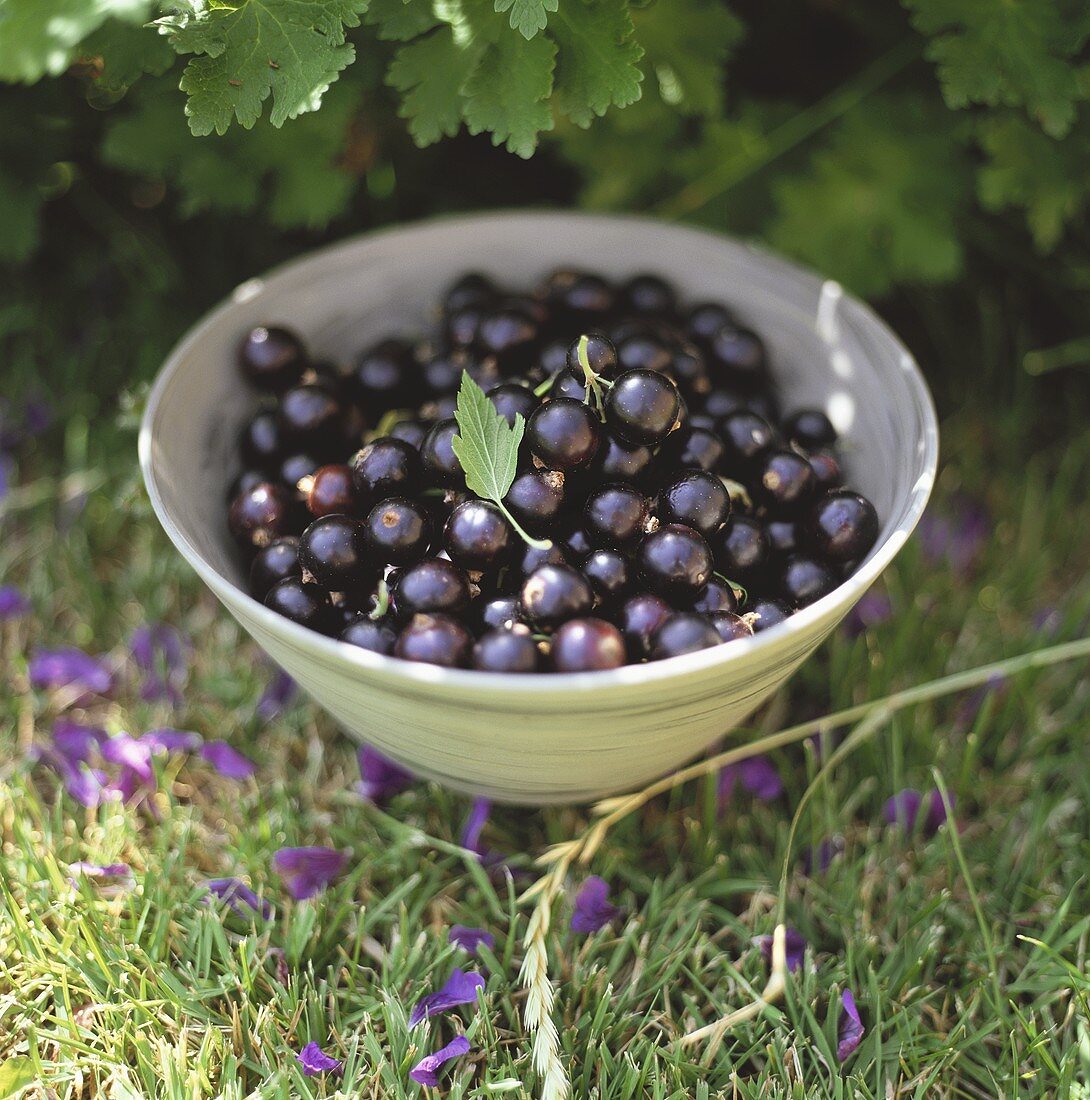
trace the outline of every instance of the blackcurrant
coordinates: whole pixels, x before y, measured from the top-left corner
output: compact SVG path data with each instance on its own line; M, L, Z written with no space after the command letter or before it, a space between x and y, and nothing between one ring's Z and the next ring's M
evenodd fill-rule
M427 513L417 502L402 498L389 498L373 506L364 521L363 529L367 552L373 561L386 564L407 565L421 560L427 552L432 536L431 526Z
M785 561L780 579L779 589L785 603L794 609L805 607L833 591L837 586L838 580L829 568L811 558L800 555L792 555Z
M375 571L370 563L362 526L359 521L343 515L328 515L315 520L306 529L300 539L299 558L304 571L318 583L330 591L338 592L357 587Z
M321 586L293 577L278 581L267 594L264 601L265 606L300 625L325 633L336 623L336 617L328 594Z
M284 438L298 448L307 448L322 456L336 452L343 440L344 408L337 395L325 386L317 384L295 386L283 394L279 407L279 422Z
M777 625L789 617L790 611L783 603L777 600L768 598L758 598L747 605L747 610L746 618L750 625L753 632L758 633Z
M759 337L747 328L728 323L720 327L711 338L708 344L711 364L729 382L748 389L763 386L767 381L767 364L765 348Z
M533 348L539 336L538 324L525 310L513 308L502 308L485 314L481 319L477 335L477 344L483 354L496 357L505 370L528 365Z
M738 608L738 599L733 588L728 584L713 576L695 598L683 609L709 615L722 612L735 612Z
M238 360L242 373L255 387L274 392L282 392L299 383L307 366L307 355L302 342L298 336L286 328L274 326L259 326L247 333L239 347Z
M656 337L648 335L632 335L621 341L617 346L616 352L620 371L645 370L661 373L667 372L672 363L672 352L670 347Z
M754 631L745 618L736 614L724 611L710 614L710 619L721 640L725 642L751 637Z
M451 513L444 530L443 543L448 555L456 564L469 571L497 570L511 557L517 538L509 523L496 506L485 501L473 499L458 505Z
M639 491L627 484L607 485L595 490L588 498L584 510L584 521L586 529L593 543L599 547L620 548L633 544L644 532L644 526L649 510L649 502Z
M412 617L397 638L394 649L394 655L404 660L433 664L452 668L468 666L473 641L472 636L461 623L445 614L417 614Z
M620 374L607 393L605 404L607 423L616 434L631 443L652 446L662 441L674 426L681 408L680 396L675 384L663 375L647 370L633 370Z
M342 514L351 515L357 513L359 502L351 468L343 464L329 464L319 468L313 474L306 492L306 505L309 512L316 517L331 514Z
M560 313L566 314L577 320L586 320L604 316L613 308L615 299L614 291L606 280L598 275L566 269L555 272L547 280L545 286L546 297Z
M242 429L239 439L239 446L243 459L250 465L270 472L278 467L285 452L286 442L276 410L261 410L254 415Z
M676 524L668 524L645 536L638 547L636 558L639 570L647 585L666 598L693 598L707 582L713 569L712 555L706 540L692 528Z
M278 469L278 479L293 495L305 497L304 486L300 486L300 482L309 481L322 463L314 456L306 452L297 452L289 455L283 459Z
M586 466L593 458L599 444L601 424L587 406L569 398L556 398L539 407L530 418L526 431L526 437L531 453L548 469L564 471Z
M543 533L559 516L564 505L565 493L563 476L555 472L532 469L517 475L504 499L504 504L526 530L533 534Z
M752 486L755 500L776 515L799 515L814 495L816 487L816 479L812 468L806 459L794 451L779 450L769 452L762 456L755 467Z
M806 525L806 541L819 557L839 563L857 561L865 557L877 540L879 528L877 513L873 505L863 495L847 490L840 490L823 496L811 509Z
M426 480L433 484L444 486L465 486L465 475L453 448L452 440L458 433L458 424L452 416L438 421L432 426L424 440L420 452Z
M620 301L623 307L634 314L649 315L661 315L672 314L677 306L677 293L663 278L653 274L641 273L631 278L621 286L619 293Z
M751 517L736 514L731 517L723 528L713 538L716 565L719 572L732 581L748 586L761 578L767 569L770 553L770 549L765 529L759 521Z
M429 558L408 567L400 572L392 589L391 600L396 615L401 618L407 618L417 613L438 612L453 614L460 612L470 601L470 592L468 580L463 570L450 561L440 558Z
M262 482L239 495L231 504L228 515L228 524L232 535L239 544L245 547L261 548L268 545L274 540L290 533L291 517L291 502L285 489L271 482Z
M567 560L574 564L582 563L592 551L595 544L585 526L573 525L560 534L560 544L563 548Z
M519 620L519 612L518 597L509 595L501 595L486 599L481 598L473 601L471 608L477 628L482 631L515 625Z
M419 372L410 347L401 340L387 339L362 352L353 366L350 385L356 399L372 423L390 409L410 407L418 402L417 392Z
M523 580L544 565L565 565L569 564L567 555L563 546L554 539L548 547L526 546L522 552L521 557L517 557L512 571L516 582L520 587Z
M473 667L481 671L516 673L530 673L538 671L542 665L541 655L537 645L527 630L500 627L484 633L473 647L472 660Z
M700 471L693 471L684 475L661 493L656 511L659 518L668 523L680 524L693 528L708 538L724 524L730 515L731 507L729 494L717 476Z
M593 591L588 580L574 568L566 565L543 565L530 574L523 583L520 593L520 606L522 617L538 630L547 631L554 629L567 620L585 615L591 610L594 600Z
M367 504L392 496L410 496L423 486L424 468L420 452L405 440L388 436L376 439L366 445L352 457L350 464L353 480L361 502Z
M789 520L773 519L766 523L766 533L771 553L776 557L781 560L796 552L800 545L800 526L797 521Z
M412 419L400 421L392 426L389 433L389 438L395 438L407 443L419 452L430 426L421 420Z
M514 427L518 414L527 421L540 403L530 388L520 383L509 382L494 387L488 391L487 395L496 409L505 419L510 426Z
M838 459L828 451L816 451L809 456L809 461L814 472L819 493L837 488L842 483L842 471Z
M655 462L655 456L650 448L641 444L629 443L607 430L602 433L601 445L588 470L588 477L597 483L622 482L640 484L647 478Z
M446 316L443 329L446 341L451 347L464 350L472 347L477 341L481 322L486 312L485 307L469 305L452 312Z
M721 418L719 429L723 450L722 467L727 476L738 478L744 477L758 459L776 444L776 433L769 423L751 410L740 408Z
M616 375L618 368L618 355L617 350L607 336L600 333L593 332L585 334L585 352L586 358L592 372L602 378L611 379ZM585 381L585 372L579 356L580 348L583 343L584 335L573 340L565 352L565 364L572 375L582 383Z
M721 303L705 302L693 306L687 315L686 326L689 335L698 342L708 343L725 325L734 324L734 317Z
M550 652L554 668L560 672L576 672L613 669L622 666L626 659L626 649L623 636L616 626L604 620L596 618L576 618L563 623L553 636Z
M722 639L707 615L680 612L669 615L656 630L651 640L650 660L662 660L714 647L720 644Z
M492 304L497 295L497 289L491 280L483 274L472 272L464 275L449 287L443 299L442 305L445 312L449 313L467 307L484 307Z
M607 549L601 549L592 552L582 564L581 570L590 583L601 604L616 606L617 602L629 593L633 583L633 570L628 559L618 551Z
M651 593L644 593L634 596L625 601L619 612L618 621L626 642L626 646L631 660L639 661L649 657L652 637L657 628L674 612L671 606L661 597Z
M360 615L349 622L339 635L341 640L359 648L384 655L392 655L398 636L397 631L388 623L381 621L372 621L367 615Z
M664 465L678 467L685 469L696 469L711 473L719 469L724 453L723 443L714 431L698 426L690 420L688 424L670 434L662 445L659 454L660 460Z
M250 592L257 600L263 600L273 586L280 581L289 578L301 578L302 572L299 560L299 539L293 536L287 536L276 540L257 552L251 565L250 576Z
M268 474L258 469L246 469L234 478L228 487L226 498L228 506L236 498L250 491L259 485L268 481Z
M823 411L816 409L802 409L789 416L783 426L786 437L807 451L817 450L833 446L837 440L837 433L828 417Z

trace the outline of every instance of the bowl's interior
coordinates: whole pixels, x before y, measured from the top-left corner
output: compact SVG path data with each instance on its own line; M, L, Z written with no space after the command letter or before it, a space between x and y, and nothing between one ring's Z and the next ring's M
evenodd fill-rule
M517 214L451 219L356 239L314 254L243 286L179 345L153 393L145 430L145 465L161 507L192 552L223 577L239 584L244 580L225 528L224 493L239 466L235 438L257 401L238 376L234 364L236 346L244 331L261 322L285 323L301 332L315 353L347 361L364 346L389 334L426 332L434 304L448 283L467 270L480 270L514 286L529 288L543 275L559 265L583 266L618 278L649 269L671 279L687 301L712 299L726 302L765 339L786 410L808 404L826 409L841 435L848 482L875 502L883 530L872 556L907 537L922 510L934 475L937 438L931 401L911 359L893 335L864 306L843 296L837 286L780 260L718 236L651 221L567 214Z

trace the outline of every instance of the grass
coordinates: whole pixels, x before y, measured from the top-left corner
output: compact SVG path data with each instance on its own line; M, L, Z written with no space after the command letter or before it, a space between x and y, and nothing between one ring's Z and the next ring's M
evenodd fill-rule
M484 842L505 855L510 873L490 873L456 843L468 800L420 783L379 809L354 795L355 747L305 699L264 723L254 707L273 671L187 571L158 530L135 477L131 425L76 410L20 466L20 479L0 518L0 574L30 594L35 614L3 629L4 691L0 698L0 1085L18 1069L34 1078L29 1095L67 1097L421 1096L407 1069L463 1029L474 1048L442 1081L450 1097L538 1095L518 978L530 906L518 901L541 851L584 832L586 810L494 808ZM740 792L720 815L713 775L661 796L614 825L588 867L574 866L555 905L547 946L562 1051L576 1098L1090 1096L1088 687L1085 661L1026 673L999 687L902 710L814 782L823 763L812 742L773 754L788 791L769 805ZM1033 408L949 419L936 510L957 517L963 493L986 501L994 522L978 563L964 576L908 547L884 580L895 616L856 639L840 632L753 722L751 734L769 731L950 673L1085 634L1090 616L1090 530L1081 522L1090 439L1071 432L1044 448L1027 442ZM61 643L113 654L123 672L121 689L87 715L117 731L172 725L230 741L258 762L257 779L231 783L198 760L163 761L154 811L126 806L83 811L25 751L48 736L57 700L27 690L24 657L35 646ZM769 975L752 937L773 932L779 908L811 947L781 1002L727 1033L713 1055L678 1039L753 999ZM141 702L125 647L132 630L146 620L174 622L195 644L181 708ZM497 944L479 960L489 979L479 1005L407 1030L410 1007L467 959L446 941L453 922L489 928ZM349 870L315 901L291 903L269 865L280 846L323 842L352 851ZM882 803L900 788L942 786L955 801L960 830L906 834L882 821ZM605 877L624 917L590 938L568 930L572 898L587 872ZM273 921L252 923L202 904L203 881L235 873L275 905ZM67 863L79 860L132 865L137 887L120 895L68 880ZM860 1048L842 1065L835 1056L841 990L853 989L867 1030ZM303 1077L294 1053L310 1039L345 1062L344 1079ZM830 838L840 851L825 872L802 873L802 854ZM809 789L791 846L792 816ZM1044 629L1034 617L1055 607Z

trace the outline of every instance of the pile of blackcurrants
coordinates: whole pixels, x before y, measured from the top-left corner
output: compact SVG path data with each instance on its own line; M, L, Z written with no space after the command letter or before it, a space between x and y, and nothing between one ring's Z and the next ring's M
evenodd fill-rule
M806 409L781 418L762 340L720 303L706 302L683 309L673 288L657 275L640 274L618 286L595 274L562 269L529 295L507 292L481 274L467 274L447 291L435 335L423 340L385 339L361 353L349 371L310 356L299 337L283 327L257 327L241 341L238 364L250 384L275 398L246 424L239 441L245 468L230 487L229 530L249 557L251 593L280 615L348 643L402 659L497 672L582 672L677 656L760 632L833 590L870 550L879 534L876 510L863 496L842 487L834 427L822 411ZM455 404L464 372L480 386L509 426L526 419L515 476L499 505L471 494L452 441L460 433Z

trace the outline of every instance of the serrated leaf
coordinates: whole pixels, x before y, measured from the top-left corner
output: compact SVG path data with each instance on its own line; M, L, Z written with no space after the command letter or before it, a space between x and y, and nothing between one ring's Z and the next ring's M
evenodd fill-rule
M462 44L456 43L450 27L442 27L426 37L400 48L392 61L387 74L387 82L402 93L403 99L399 112L400 116L409 120L409 130L417 144L424 146L435 142L444 136L454 136L461 126L464 102L462 88L480 59L484 47L473 41Z
M37 1080L32 1060L27 1057L13 1057L0 1062L0 1100L13 1100L35 1084Z
M150 0L4 0L0 5L0 80L31 83L46 75L56 75L64 71L70 63L76 46L111 17L139 23L148 17L152 6Z
M506 31L491 43L465 84L464 118L471 133L490 132L494 146L504 143L509 151L526 158L533 154L539 133L553 129L553 120L548 101L553 85L553 72L557 49L555 43L543 35L526 42Z
M365 23L378 26L378 38L388 41L409 41L440 25L430 0L370 0L365 17Z
M82 58L97 57L101 62L101 72L94 79L96 87L115 92L128 88L144 75L161 75L168 72L177 57L166 40L149 28L110 19L80 44L78 52Z
M596 116L602 116L610 106L625 107L639 100L643 75L638 65L644 51L633 39L633 27L626 0L566 0L565 6L553 21L551 32L558 45L555 84L558 106L576 125L587 127Z
M554 13L558 11L558 0L495 0L495 12L500 13L510 12L510 28L518 30L528 41L547 26L547 13Z
M354 47L345 41L346 27L358 26L368 0L244 0L238 7L204 7L160 21L178 52L197 54L185 68L180 86L188 95L186 110L194 135L224 134L234 119L245 128L251 128L261 115L265 100L272 97L270 120L277 128L287 120L317 109L325 92L355 57Z
M918 30L932 37L927 56L936 64L946 102L955 109L972 104L1022 106L1052 137L1064 136L1075 118L1076 104L1086 93L1073 60L1090 35L1090 10L1082 0L957 0L905 0Z
M690 0L680 11L673 0L655 0L645 6L634 8L632 16L638 40L645 50L643 68L653 77L661 96L666 103L688 114L716 117L722 113L724 96L724 64L743 37L744 25L728 8L716 0Z
M519 448L525 429L525 420L518 414L512 427L498 411L482 388L464 371L457 398L456 417L459 432L452 440L453 449L465 473L467 488L478 496L500 504L510 488L516 474Z
M983 207L996 212L1013 207L1022 208L1038 249L1046 253L1059 243L1066 227L1080 217L1090 203L1086 182L1090 174L1090 128L1084 123L1061 142L1052 139L1025 120L1013 115L984 120L978 130L981 145L990 159L978 172L978 193Z
M772 244L801 258L860 293L876 296L897 283L943 283L960 274L964 257L958 231L968 179L967 157L939 118L919 101L889 98L872 98L866 111L850 112L834 131L828 143L813 155L809 169L800 175L783 177L773 188L779 211L768 232Z

